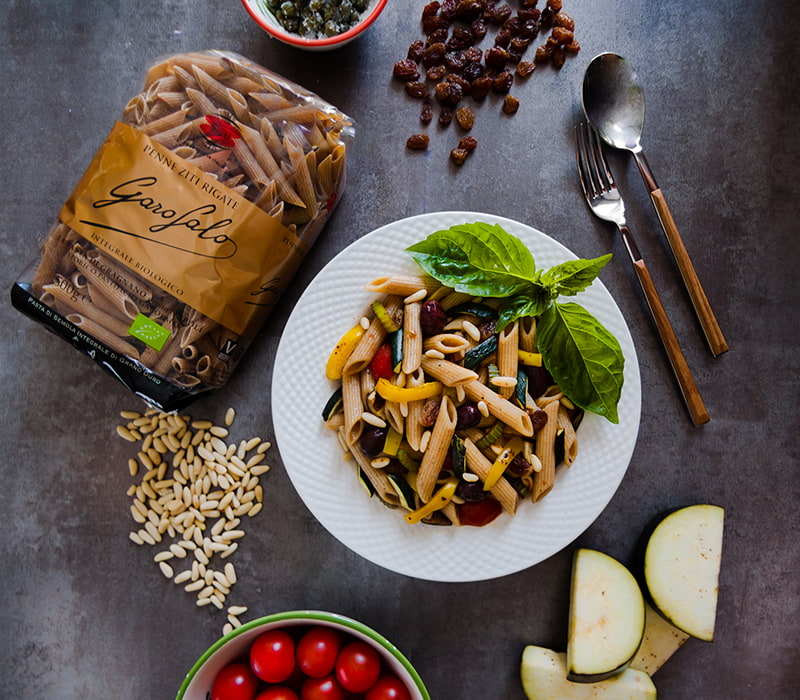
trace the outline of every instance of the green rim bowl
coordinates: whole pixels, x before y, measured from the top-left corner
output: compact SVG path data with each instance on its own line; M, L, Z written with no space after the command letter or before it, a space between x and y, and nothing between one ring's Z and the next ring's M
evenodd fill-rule
M176 700L207 700L214 678L224 666L244 656L252 643L261 633L269 629L313 625L331 627L342 631L373 646L387 665L408 687L412 700L430 700L430 696L419 675L410 662L394 645L377 632L360 622L339 614L312 610L308 611L291 611L273 614L247 622L218 640L203 653L187 674L176 696Z

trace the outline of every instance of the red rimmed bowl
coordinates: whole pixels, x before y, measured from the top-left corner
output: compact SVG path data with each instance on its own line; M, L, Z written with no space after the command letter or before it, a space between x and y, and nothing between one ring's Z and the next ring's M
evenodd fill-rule
M399 678L407 688L411 700L432 700L422 680L410 661L389 641L380 634L364 624L348 617L330 612L301 610L276 613L245 623L220 639L205 651L187 674L176 696L176 700L206 700L211 697L211 690L214 680L222 669L235 662L247 662L250 648L255 640L266 631L280 629L297 638L306 629L313 627L326 627L336 629L344 640L355 640L365 642L378 653L384 671Z
M349 29L339 34L328 36L312 37L293 33L284 28L280 22L270 10L268 6L267 0L242 0L243 5L254 21L271 36L287 44L300 48L313 51L325 51L341 47L349 43L362 34L367 28L373 24L385 7L387 0L370 0L365 11L361 13L359 21Z

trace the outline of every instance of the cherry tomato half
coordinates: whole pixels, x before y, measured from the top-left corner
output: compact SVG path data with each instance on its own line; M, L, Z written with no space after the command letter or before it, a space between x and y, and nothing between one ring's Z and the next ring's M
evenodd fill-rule
M340 635L332 628L319 626L309 629L298 642L296 650L296 657L299 668L307 677L318 678L329 675L333 672L341 644Z
M405 684L398 678L392 675L383 675L367 693L364 700L410 700L411 696Z
M500 515L502 511L502 507L499 502L492 498L485 498L484 500L475 502L467 502L458 505L458 513L461 525L478 526L485 526L491 522Z
M259 635L253 643L250 650L250 665L255 675L262 680L271 683L281 683L290 677L295 669L295 648L293 638L283 630L270 630Z
M211 700L253 700L257 689L258 681L250 667L244 663L234 663L226 666L218 673L212 685L211 694Z
M336 662L336 676L342 686L349 691L359 693L364 693L374 685L380 674L381 664L379 655L373 648L361 641L353 641L342 648Z
M378 348L369 366L371 373L376 380L380 378L391 379L393 375L393 371L391 361L391 349L389 345L385 343Z
M339 684L334 676L330 675L322 678L308 678L303 684L301 691L301 700L345 700L346 696L345 691Z
M300 700L297 694L292 690L284 686L274 686L262 691L256 696L255 700Z

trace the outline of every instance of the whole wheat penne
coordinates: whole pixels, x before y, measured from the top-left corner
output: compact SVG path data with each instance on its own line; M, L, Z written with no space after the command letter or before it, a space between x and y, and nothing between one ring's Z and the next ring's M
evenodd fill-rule
M420 365L422 354L423 338L420 318L421 310L421 302L412 302L405 304L403 319L403 346L402 369L404 373L409 374L416 372Z
M424 290L430 292L438 288L441 284L432 278L412 276L395 275L376 278L366 285L366 289L377 293L398 295L403 297L411 295L420 290Z
M564 433L564 465L570 467L574 462L577 457L578 449L578 443L575 429L572 421L564 407L560 405L558 413L558 426Z
M428 502L431 497L445 458L450 448L456 425L457 419L456 409L452 402L447 397L443 397L440 406L438 415L433 427L429 444L424 453L417 475L416 486L420 499L424 502Z
M367 367L387 335L386 329L377 317L373 317L370 321L369 327L362 336L358 344L346 362L343 371L345 375L354 374L360 372ZM393 317L397 315L403 306L402 298L395 296L388 296L382 302L388 314Z
M475 402L484 402L490 413L521 435L528 437L533 436L533 426L530 416L523 410L497 394L491 389L477 380L473 380L463 385L467 396Z
M483 481L487 478L492 467L492 463L481 451L470 438L465 438L464 442L466 450L466 461L469 469ZM506 512L513 515L516 511L519 499L518 494L508 480L501 476L490 490Z
M423 357L421 364L422 369L428 374L440 381L445 385L450 387L465 386L477 380L479 374L471 370L446 359L442 359L427 357Z
M519 335L517 322L513 322L509 324L498 334L497 361L498 370L500 375L506 377L517 377L518 359ZM509 398L515 392L513 387L500 386L499 394L505 398Z
M360 436L363 429L363 404L361 398L361 384L359 374L347 374L342 377L343 410L345 419L345 426L347 441L351 445L357 441Z
M555 473L555 440L558 429L558 414L560 406L559 401L552 401L544 405L543 409L547 415L547 424L537 433L535 453L542 466L541 470L534 473L533 491L531 495L532 501L538 501L548 493L554 487Z

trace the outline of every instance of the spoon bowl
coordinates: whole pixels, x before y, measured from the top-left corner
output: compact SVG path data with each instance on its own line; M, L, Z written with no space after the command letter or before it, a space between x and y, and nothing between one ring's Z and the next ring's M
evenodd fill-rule
M604 141L616 148L637 152L641 151L640 141L642 136L645 113L645 104L644 93L632 64L622 57L612 53L604 53L595 57L590 63L585 74L582 92L582 105L587 118L599 132Z

